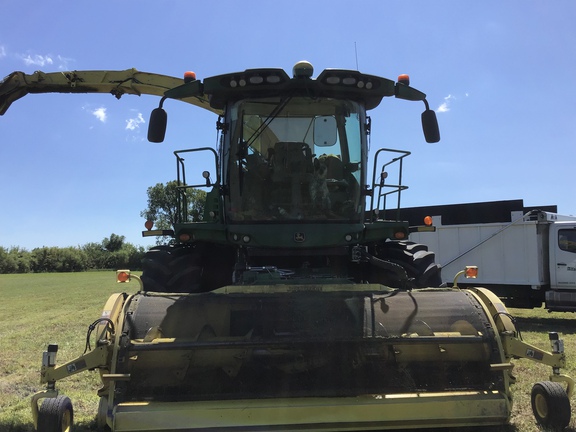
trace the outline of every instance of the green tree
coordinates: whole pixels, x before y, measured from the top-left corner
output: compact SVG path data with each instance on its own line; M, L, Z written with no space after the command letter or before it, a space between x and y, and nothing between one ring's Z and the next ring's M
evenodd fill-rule
M140 213L143 218L154 222L156 229L171 229L174 225L177 219L178 213L178 197L179 191L176 181L170 181L165 184L159 183L147 189L148 201L148 207ZM206 196L206 192L202 190L194 188L186 189L187 205L187 213L191 221L201 221L203 218Z
M115 252L119 251L123 248L125 239L125 236L119 235L112 233L110 237L108 238L104 238L102 245L104 249L110 252Z
M108 252L104 247L102 243L91 242L82 246L81 249L85 254L87 258L87 267L90 269L102 269L107 267L105 265L106 261L106 255Z
M17 273L18 271L18 260L14 253L3 247L0 247L0 274Z
M72 247L61 248L55 247L34 248L31 253L34 272L77 272L87 270L87 257L83 251Z
M17 273L28 273L32 271L32 257L31 253L27 250L23 248L17 247L12 247L9 252L9 253L17 264Z

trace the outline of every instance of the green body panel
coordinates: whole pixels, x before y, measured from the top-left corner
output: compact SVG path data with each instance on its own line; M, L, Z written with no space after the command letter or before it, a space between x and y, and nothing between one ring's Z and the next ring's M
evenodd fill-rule
M192 241L209 241L221 244L233 244L263 248L287 248L292 249L346 246L381 241L395 237L395 233L403 233L407 238L408 226L407 222L387 221L378 221L371 223L360 224L321 223L295 224L291 223L232 224L226 226L218 223L200 222L175 224L175 237L179 238L181 234L189 234Z
M399 238L404 239L408 238L409 223L401 221L391 221L379 220L369 223L365 223L364 242L370 242L381 241L387 239L391 239L398 238L395 233L401 233L404 235Z
M189 234L194 241L210 241L222 244L228 244L264 248L279 248L296 249L346 246L356 244L363 239L364 224L348 224L324 223L293 224L289 223L283 224L231 224L226 226L219 223L193 223L175 224L175 231L177 239L181 234Z
M220 244L224 244L228 243L227 237L227 229L225 225L207 222L195 222L193 223L178 223L174 225L175 233L175 238L180 238L181 235L186 234L190 235L191 241L198 241L211 242Z

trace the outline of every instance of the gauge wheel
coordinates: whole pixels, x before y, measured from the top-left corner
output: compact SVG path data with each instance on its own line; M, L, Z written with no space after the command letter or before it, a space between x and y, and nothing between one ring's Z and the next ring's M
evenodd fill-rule
M569 424L571 416L570 406L570 402L567 394L563 387L560 383L548 381L544 381L535 384L532 389L531 398L532 409L537 422L546 430L557 431L561 431Z
M58 396L55 398L47 398L43 401L39 410L37 432L71 432L73 423L73 409L71 401L67 396Z

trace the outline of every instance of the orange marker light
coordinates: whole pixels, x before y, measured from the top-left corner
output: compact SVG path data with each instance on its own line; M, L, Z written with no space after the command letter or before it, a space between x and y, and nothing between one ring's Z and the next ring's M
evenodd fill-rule
M187 83L196 80L196 76L195 72L192 71L188 71L184 73L184 82Z
M398 240L401 240L405 238L405 233L400 231L394 233L394 238Z
M117 281L118 283L122 283L129 282L130 278L130 272L126 270L118 270L117 273Z
M477 278L478 274L478 267L476 266L466 266L465 271L465 277L468 278Z
M410 85L410 79L408 74L402 74L398 76L398 82L405 85Z
M426 216L424 219L424 224L427 226L432 226L433 221L431 216Z

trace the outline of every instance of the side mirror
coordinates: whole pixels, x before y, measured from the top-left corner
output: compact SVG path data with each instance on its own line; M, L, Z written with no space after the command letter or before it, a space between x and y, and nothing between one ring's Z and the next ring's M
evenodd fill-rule
M440 135L439 128L436 115L434 111L430 109L426 109L421 116L423 130L426 142L431 143L435 143L440 141Z
M150 116L148 131L148 141L155 143L160 143L164 141L167 123L167 114L164 109L159 107L153 110Z

